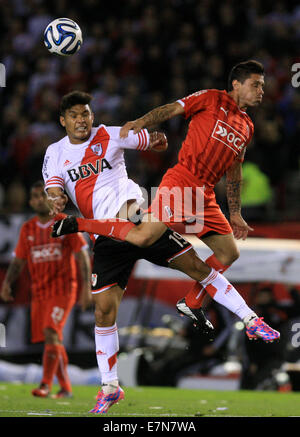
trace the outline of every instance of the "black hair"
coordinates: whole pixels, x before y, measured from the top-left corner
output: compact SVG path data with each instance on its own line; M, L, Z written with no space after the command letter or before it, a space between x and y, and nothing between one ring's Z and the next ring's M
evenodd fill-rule
M233 88L232 84L233 80L236 80L242 83L248 78L249 78L251 74L255 74L264 75L264 66L259 62L255 60L247 60L249 61L242 62L234 66L231 71L228 78L228 91L231 91Z
M37 188L44 188L44 182L41 180L39 180L35 182L31 185L30 190Z
M73 91L63 96L60 105L60 115L64 117L66 110L67 110L74 106L79 104L82 105L89 105L92 99L91 95L85 92L79 91Z

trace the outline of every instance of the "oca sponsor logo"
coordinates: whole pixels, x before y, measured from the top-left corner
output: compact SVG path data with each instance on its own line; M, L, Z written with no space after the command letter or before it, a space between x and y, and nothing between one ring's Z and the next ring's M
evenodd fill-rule
M61 260L62 258L62 253L61 246L62 245L53 243L54 244L47 244L43 245L35 246L31 248L31 256L33 263L37 263L50 261Z
M233 127L223 121L218 120L215 126L211 137L221 142L231 149L238 155L243 149L245 145L246 139L240 132L236 131Z

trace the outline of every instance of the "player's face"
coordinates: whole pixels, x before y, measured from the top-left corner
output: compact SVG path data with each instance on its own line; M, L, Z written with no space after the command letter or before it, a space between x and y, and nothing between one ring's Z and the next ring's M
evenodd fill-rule
M67 109L64 115L60 117L60 121L63 127L65 127L68 136L72 144L79 144L85 142L89 138L94 120L94 116L89 106L90 105L86 105L78 104L68 109Z
M42 187L38 187L36 188L32 188L31 190L29 203L32 209L38 214L42 216L48 215L50 211L46 195L43 188Z
M256 106L260 104L262 100L264 92L263 90L264 84L264 79L263 75L257 74L250 74L252 75L242 83L238 82L238 92L239 100L242 106Z

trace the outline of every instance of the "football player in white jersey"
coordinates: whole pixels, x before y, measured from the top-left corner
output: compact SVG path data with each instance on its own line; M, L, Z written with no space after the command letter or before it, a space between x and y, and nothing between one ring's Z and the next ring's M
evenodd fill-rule
M131 272L136 261L142 258L159 265L180 270L199 282L212 297L242 319L247 326L256 315L225 277L200 260L193 248L182 236L147 214L140 214L140 205L143 201L141 190L127 175L124 158L124 149L128 148L140 150L164 150L167 146L167 140L164 134L159 132L150 133L145 129L138 134L130 133L126 139L119 139L120 127L110 127L102 125L93 128L94 117L90 107L91 95L75 91L62 98L60 121L66 130L67 136L58 142L49 146L46 152L43 167L43 175L50 204L54 214L62 211L66 202L65 190L84 218L69 217L56 222L53 228L52 236L56 237L73 232L84 231L95 234L94 257L92 279L92 292L95 305L95 332L96 354L102 381L102 388L98 393L96 406L90 412L101 414L106 412L114 404L125 397L119 385L117 371L117 354L119 347L116 320L119 306ZM190 315L203 332L210 334L214 329L200 308L195 315Z

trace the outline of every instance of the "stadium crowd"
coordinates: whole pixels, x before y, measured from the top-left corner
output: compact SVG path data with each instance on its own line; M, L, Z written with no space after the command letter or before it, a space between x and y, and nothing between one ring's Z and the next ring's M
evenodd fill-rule
M222 2L215 0L133 0L106 2L98 0L48 2L39 0L13 0L1 3L0 26L2 33L0 44L0 60L6 67L6 87L0 88L1 103L0 164L1 181L0 190L0 210L4 213L23 212L27 207L28 189L33 182L41 178L41 166L46 147L65 134L59 125L58 107L61 96L74 89L88 91L94 95L92 106L98 123L120 125L141 115L156 106L173 101L200 89L211 88L227 89L226 79L231 68L236 63L253 57L264 64L266 75L265 93L262 105L249 113L255 124L255 136L246 156L245 171L250 162L248 181L264 177L265 197L261 198L261 191L254 189L254 199L250 196L249 206L267 206L269 220L280 220L299 217L296 200L300 179L299 173L300 99L299 88L292 86L292 64L299 62L300 22L300 8L297 1L229 0ZM158 185L164 171L175 163L180 145L185 135L187 124L183 118L176 118L162 126L169 139L169 150L164 154L142 153L137 160L132 151L126 154L129 175L146 189ZM76 21L82 28L84 43L77 55L67 58L50 55L43 43L43 32L49 21L59 17L67 17ZM226 206L222 181L216 189L221 202ZM247 206L246 195L243 206Z

